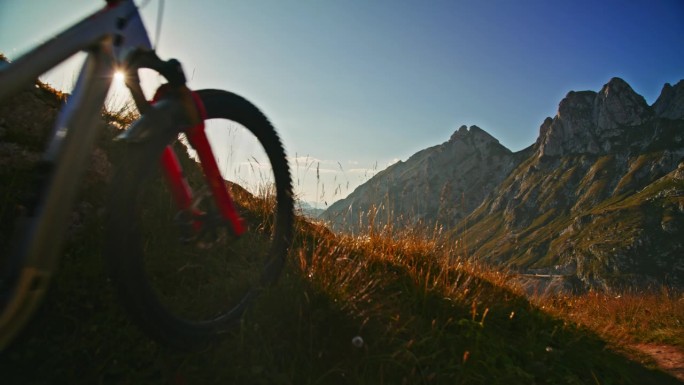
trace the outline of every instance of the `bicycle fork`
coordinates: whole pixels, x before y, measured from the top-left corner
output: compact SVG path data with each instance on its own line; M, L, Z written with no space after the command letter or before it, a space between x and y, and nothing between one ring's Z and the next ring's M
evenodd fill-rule
M209 187L221 219L229 224L234 236L241 236L247 230L236 209L234 202L227 189L205 132L206 111L199 97L184 86L171 88L167 83L159 89L153 99L148 113L125 133L121 136L130 141L136 141L138 137L144 139L147 135L146 130L174 130L178 132L185 132L188 141L197 154L202 167L204 177ZM174 200L180 211L186 213L191 218L192 232L198 235L206 224L199 220L203 213L193 204L193 192L185 177L177 156L170 144L163 151L160 161L164 176L170 188ZM178 131L178 121L188 122L188 127ZM184 112L186 116L180 121L178 114ZM173 94L177 97L167 98L168 94Z

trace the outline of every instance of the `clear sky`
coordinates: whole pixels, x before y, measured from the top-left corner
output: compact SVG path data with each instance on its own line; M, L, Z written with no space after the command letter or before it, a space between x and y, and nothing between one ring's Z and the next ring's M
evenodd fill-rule
M475 1L459 0L270 0L237 1L217 0L166 0L158 50L161 57L178 57L192 78L191 88L224 88L245 96L261 108L278 128L291 158L299 155L298 189L307 201L331 202L346 195L373 173L422 149L446 141L460 125L478 125L515 152L535 142L543 118L554 115L560 101L569 90L598 90L613 76L623 77L649 104L654 102L666 81L673 84L684 78L684 2L680 0ZM104 0L0 0L0 51L12 58L103 5ZM69 88L76 69L70 67L44 78L58 88ZM152 36L156 25L158 0L151 0L142 14ZM316 198L315 166L319 165L327 196ZM308 172L301 168L315 162ZM342 187L332 196L337 184Z

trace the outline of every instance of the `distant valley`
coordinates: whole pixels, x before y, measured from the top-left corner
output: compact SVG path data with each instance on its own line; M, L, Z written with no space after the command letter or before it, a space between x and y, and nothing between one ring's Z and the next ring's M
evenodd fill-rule
M325 211L325 209L318 207L315 202L310 202L298 200L296 203L296 209L303 215L309 218L315 219L321 216Z

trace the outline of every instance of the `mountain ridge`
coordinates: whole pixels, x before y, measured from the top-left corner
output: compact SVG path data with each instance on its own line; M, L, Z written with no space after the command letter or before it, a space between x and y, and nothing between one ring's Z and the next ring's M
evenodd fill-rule
M513 153L479 127L460 127L447 142L419 151L404 162L384 170L344 199L333 204L323 215L335 229L357 231L365 227L391 224L399 227L422 226L426 229L443 229L449 242L460 242L468 246L464 253L474 258L504 265L518 271L551 274L557 272L582 282L579 286L608 288L625 284L684 283L684 246L679 239L684 232L684 182L681 177L684 157L684 79L675 85L665 84L657 101L650 105L621 78L612 78L598 91L571 91L560 101L557 114L544 120L539 129L539 137L530 147ZM433 167L424 167L431 158Z
M417 152L406 160L398 162L381 171L343 200L336 202L326 210L328 220L332 219L333 227L341 228L349 222L355 230L366 228L371 221L382 226L397 220L405 221L405 225L415 225L421 223L429 226L441 221L445 223L455 223L454 219L463 218L477 206L483 197L476 193L476 190L484 191L489 190L497 183L517 164L518 156L485 131L476 126L468 127L464 125L451 135L448 141ZM426 191L419 186L410 182L418 178L428 179L422 186L439 185L439 189ZM461 200L461 206L455 210L449 203ZM468 186L459 187L459 181L469 180ZM329 215L335 212L343 215ZM401 195L401 200L393 198Z

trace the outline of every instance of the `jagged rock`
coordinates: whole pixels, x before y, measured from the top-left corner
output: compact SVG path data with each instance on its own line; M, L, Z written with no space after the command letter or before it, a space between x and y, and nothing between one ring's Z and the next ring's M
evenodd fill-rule
M544 135L538 138L539 154L547 156L559 156L572 153L598 153L599 147L593 136L594 127L593 110L596 93L592 91L575 92L571 90L560 103L557 114L549 123L546 119L540 130Z
M613 147L627 145L624 127L634 127L634 130L640 130L640 126L653 119L654 109L649 106L641 95L637 94L625 81L619 78L612 78L598 93L591 91L571 92L560 102L557 115L552 119L547 118L540 128L540 135L537 142L540 156L561 156L575 154L589 154L596 155L610 153ZM660 108L669 110L675 107L664 107L668 103L665 97Z
M459 129L454 132L450 138L449 141L455 141L461 139L467 135L468 133L468 128L466 125L462 125Z
M651 117L652 113L644 98L636 93L625 81L619 78L612 78L601 90L596 96L594 100L593 112L594 118L594 126L599 137L599 141L608 137L612 137L621 134L621 130L616 129L625 126L636 126L642 124Z
M667 83L664 86L659 97L654 104L653 109L656 116L671 119L684 119L684 80L680 80L674 87Z

